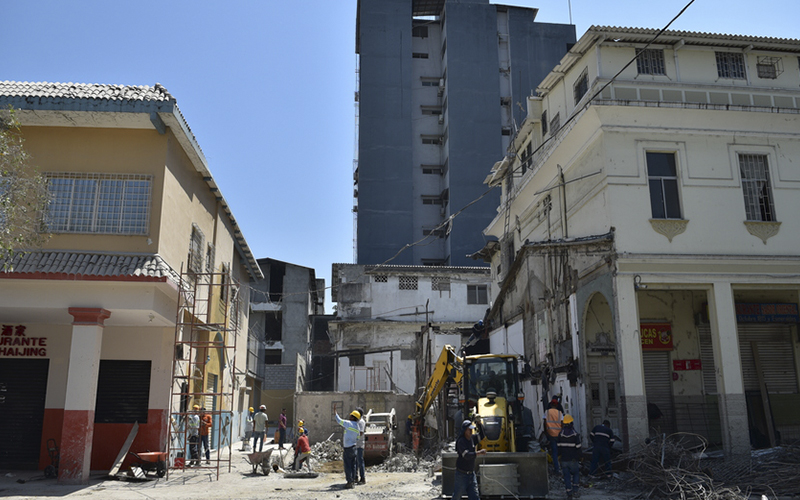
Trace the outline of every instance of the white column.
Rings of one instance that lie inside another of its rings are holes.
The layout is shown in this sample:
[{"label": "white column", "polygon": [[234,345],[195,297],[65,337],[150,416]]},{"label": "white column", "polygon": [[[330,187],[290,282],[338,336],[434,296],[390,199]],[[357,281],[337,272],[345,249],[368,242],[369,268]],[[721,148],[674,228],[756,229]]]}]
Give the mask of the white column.
[{"label": "white column", "polygon": [[714,283],[708,297],[709,301],[709,316],[712,334],[712,341],[716,373],[723,446],[727,455],[749,454],[750,449],[747,410],[740,357],[734,299],[730,283]]},{"label": "white column", "polygon": [[615,280],[616,290],[616,345],[620,377],[621,393],[620,399],[622,412],[621,419],[623,438],[626,449],[633,450],[643,445],[648,435],[648,427],[640,331],[640,323],[634,278],[630,276],[617,276]]},{"label": "white column", "polygon": [[59,476],[58,481],[62,484],[88,484],[90,470],[97,384],[103,332],[103,321],[110,316],[110,312],[100,308],[70,308],[69,313],[74,317],[67,378],[67,383],[60,449]]}]

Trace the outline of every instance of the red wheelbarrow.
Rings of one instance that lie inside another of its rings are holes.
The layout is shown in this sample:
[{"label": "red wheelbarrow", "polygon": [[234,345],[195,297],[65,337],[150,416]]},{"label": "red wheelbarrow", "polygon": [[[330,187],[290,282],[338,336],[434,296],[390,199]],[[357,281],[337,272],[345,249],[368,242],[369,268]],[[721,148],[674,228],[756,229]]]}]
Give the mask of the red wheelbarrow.
[{"label": "red wheelbarrow", "polygon": [[145,473],[155,471],[157,477],[161,478],[165,476],[166,472],[166,468],[167,452],[144,452],[142,453],[128,452],[139,462],[132,464],[142,469]]}]

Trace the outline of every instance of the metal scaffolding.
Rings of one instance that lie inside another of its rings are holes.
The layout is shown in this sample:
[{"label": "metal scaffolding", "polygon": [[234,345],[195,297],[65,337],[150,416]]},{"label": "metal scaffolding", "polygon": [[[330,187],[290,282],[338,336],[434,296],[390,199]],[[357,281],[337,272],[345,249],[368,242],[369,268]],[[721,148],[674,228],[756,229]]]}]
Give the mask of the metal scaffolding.
[{"label": "metal scaffolding", "polygon": [[[200,273],[182,270],[178,295],[171,390],[168,450],[170,463],[166,474],[191,469],[203,469],[216,474],[217,480],[222,467],[231,470],[234,411],[236,345],[240,314],[239,307],[240,284],[223,267],[223,272],[210,272]],[[206,459],[201,442],[190,438],[191,433],[188,424],[189,417],[198,414],[193,405],[206,409],[204,414],[211,417],[212,425],[207,441],[211,449],[210,458]],[[196,445],[197,455],[193,456],[192,450]]]}]

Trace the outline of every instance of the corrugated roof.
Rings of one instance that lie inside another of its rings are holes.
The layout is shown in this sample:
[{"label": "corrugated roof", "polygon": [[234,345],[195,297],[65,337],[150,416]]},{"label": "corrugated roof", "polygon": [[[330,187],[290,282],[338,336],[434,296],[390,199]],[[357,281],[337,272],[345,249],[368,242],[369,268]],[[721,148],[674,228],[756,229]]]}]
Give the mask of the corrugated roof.
[{"label": "corrugated roof", "polygon": [[113,254],[90,252],[49,251],[34,251],[30,252],[17,252],[10,261],[9,265],[2,273],[58,275],[105,277],[128,277],[151,278],[159,280],[166,278],[172,281],[176,284],[180,284],[180,275],[166,263],[164,259],[158,255],[148,254]]},{"label": "corrugated roof", "polygon": [[148,86],[138,86],[118,85],[50,82],[31,82],[1,81],[0,86],[0,95],[8,96],[80,99],[130,100],[139,101],[166,101],[175,102],[174,98],[161,84],[157,83],[152,87]]},{"label": "corrugated roof", "polygon": [[[658,38],[683,38],[704,39],[715,42],[709,44],[718,45],[720,41],[747,43],[800,45],[800,39],[781,38],[756,36],[713,33],[687,31],[671,30],[667,30]],[[645,37],[642,39],[648,41],[661,30],[660,29],[605,26],[591,26],[587,32],[601,32],[607,34],[612,34],[629,35],[634,38],[638,36]]]}]

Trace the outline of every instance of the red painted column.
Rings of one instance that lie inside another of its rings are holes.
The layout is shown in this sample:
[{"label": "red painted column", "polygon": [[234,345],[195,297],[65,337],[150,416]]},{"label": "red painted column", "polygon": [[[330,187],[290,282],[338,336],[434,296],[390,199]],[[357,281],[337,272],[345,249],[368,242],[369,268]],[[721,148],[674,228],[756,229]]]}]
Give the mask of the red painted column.
[{"label": "red painted column", "polygon": [[58,482],[62,484],[88,484],[90,470],[96,396],[104,320],[110,317],[110,311],[100,308],[69,308],[69,313],[74,317],[70,352],[64,413],[60,449],[59,475]]}]

